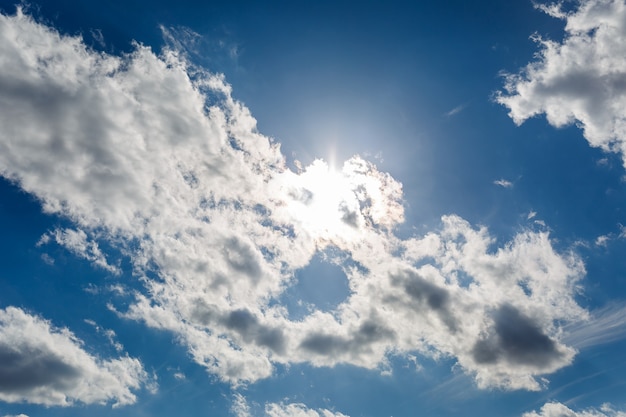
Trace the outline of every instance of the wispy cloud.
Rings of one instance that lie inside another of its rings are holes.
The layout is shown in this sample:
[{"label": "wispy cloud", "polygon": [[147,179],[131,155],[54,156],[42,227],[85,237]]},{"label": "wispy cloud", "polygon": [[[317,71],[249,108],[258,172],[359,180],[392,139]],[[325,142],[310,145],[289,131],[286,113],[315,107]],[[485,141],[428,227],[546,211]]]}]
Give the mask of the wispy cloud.
[{"label": "wispy cloud", "polygon": [[98,267],[106,270],[115,275],[119,275],[121,271],[119,267],[109,264],[105,255],[101,250],[98,244],[95,240],[90,240],[87,235],[83,230],[62,229],[56,229],[57,230],[44,234],[38,242],[38,247],[48,243],[53,239],[58,244],[64,247],[75,255],[85,259]]},{"label": "wispy cloud", "polygon": [[610,305],[596,311],[593,311],[588,321],[580,322],[571,324],[565,327],[566,334],[564,340],[568,343],[580,349],[612,342],[626,338],[626,307],[615,305]]},{"label": "wispy cloud", "polygon": [[612,238],[608,235],[601,235],[596,238],[595,243],[596,246],[601,246],[606,247],[608,243],[608,241]]},{"label": "wispy cloud", "polygon": [[463,111],[467,106],[464,104],[457,106],[452,109],[446,113],[447,118],[448,117],[451,117]]},{"label": "wispy cloud", "polygon": [[500,186],[504,188],[512,188],[514,184],[510,181],[504,179],[501,179],[493,181],[494,184]]}]

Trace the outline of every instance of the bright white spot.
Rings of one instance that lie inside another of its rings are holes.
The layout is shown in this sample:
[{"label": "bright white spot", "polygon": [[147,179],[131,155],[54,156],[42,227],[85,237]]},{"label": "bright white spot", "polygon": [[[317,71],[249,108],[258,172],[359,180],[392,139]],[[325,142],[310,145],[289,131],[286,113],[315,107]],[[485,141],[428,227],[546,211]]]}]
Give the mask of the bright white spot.
[{"label": "bright white spot", "polygon": [[354,185],[349,171],[345,167],[341,172],[328,165],[325,161],[318,159],[308,166],[299,175],[289,171],[285,174],[283,187],[289,196],[287,209],[290,215],[303,226],[305,230],[318,240],[332,241],[338,238],[347,241],[353,240],[360,235],[359,228],[362,222],[359,207],[359,202],[355,194]]}]

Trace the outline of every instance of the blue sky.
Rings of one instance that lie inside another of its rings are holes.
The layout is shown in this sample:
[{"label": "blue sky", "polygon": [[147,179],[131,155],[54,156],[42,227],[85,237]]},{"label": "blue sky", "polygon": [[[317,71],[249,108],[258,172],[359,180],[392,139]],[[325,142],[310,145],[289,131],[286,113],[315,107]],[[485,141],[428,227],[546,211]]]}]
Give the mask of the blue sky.
[{"label": "blue sky", "polygon": [[626,122],[626,4],[621,0],[580,0],[560,4],[492,1],[408,2],[274,2],[114,1],[97,3],[62,1],[22,4],[0,0],[0,416],[140,416],[329,417],[388,416],[625,417],[626,359],[626,215]]}]

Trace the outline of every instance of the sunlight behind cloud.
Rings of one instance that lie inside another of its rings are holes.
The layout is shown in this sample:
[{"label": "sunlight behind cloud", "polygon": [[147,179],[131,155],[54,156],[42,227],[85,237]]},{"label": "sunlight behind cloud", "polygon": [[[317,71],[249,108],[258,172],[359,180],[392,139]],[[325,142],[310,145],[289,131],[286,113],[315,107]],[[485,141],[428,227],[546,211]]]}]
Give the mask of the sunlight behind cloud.
[{"label": "sunlight behind cloud", "polygon": [[357,238],[361,235],[359,228],[363,220],[359,215],[359,202],[355,195],[354,182],[350,172],[345,169],[339,172],[322,160],[317,159],[298,175],[288,170],[282,177],[284,183],[282,186],[292,199],[287,204],[287,210],[301,226],[317,240],[322,241],[332,241],[338,239],[350,241]]}]

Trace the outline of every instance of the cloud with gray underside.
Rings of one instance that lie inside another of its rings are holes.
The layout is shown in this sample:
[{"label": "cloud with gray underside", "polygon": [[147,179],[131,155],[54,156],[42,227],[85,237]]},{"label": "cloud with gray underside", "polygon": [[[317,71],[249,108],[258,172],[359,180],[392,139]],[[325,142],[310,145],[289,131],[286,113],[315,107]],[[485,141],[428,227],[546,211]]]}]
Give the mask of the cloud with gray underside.
[{"label": "cloud with gray underside", "polygon": [[559,127],[575,124],[582,129],[585,137],[591,146],[614,152],[620,153],[626,165],[626,64],[622,58],[626,52],[626,4],[621,0],[582,0],[574,10],[565,11],[560,2],[547,6],[539,3],[538,8],[553,17],[565,22],[565,35],[562,41],[547,39],[535,34],[533,38],[540,48],[535,59],[518,72],[506,75],[505,90],[496,94],[495,100],[509,109],[509,115],[517,125],[537,115],[544,115],[552,126]]},{"label": "cloud with gray underside", "polygon": [[15,307],[0,308],[0,400],[7,402],[25,402],[50,406],[69,406],[77,403],[90,404],[101,404],[110,403],[116,406],[131,404],[137,400],[134,392],[150,383],[150,379],[139,360],[127,356],[111,359],[100,358],[86,352],[82,346],[82,342],[67,329],[54,328],[48,321]]}]

